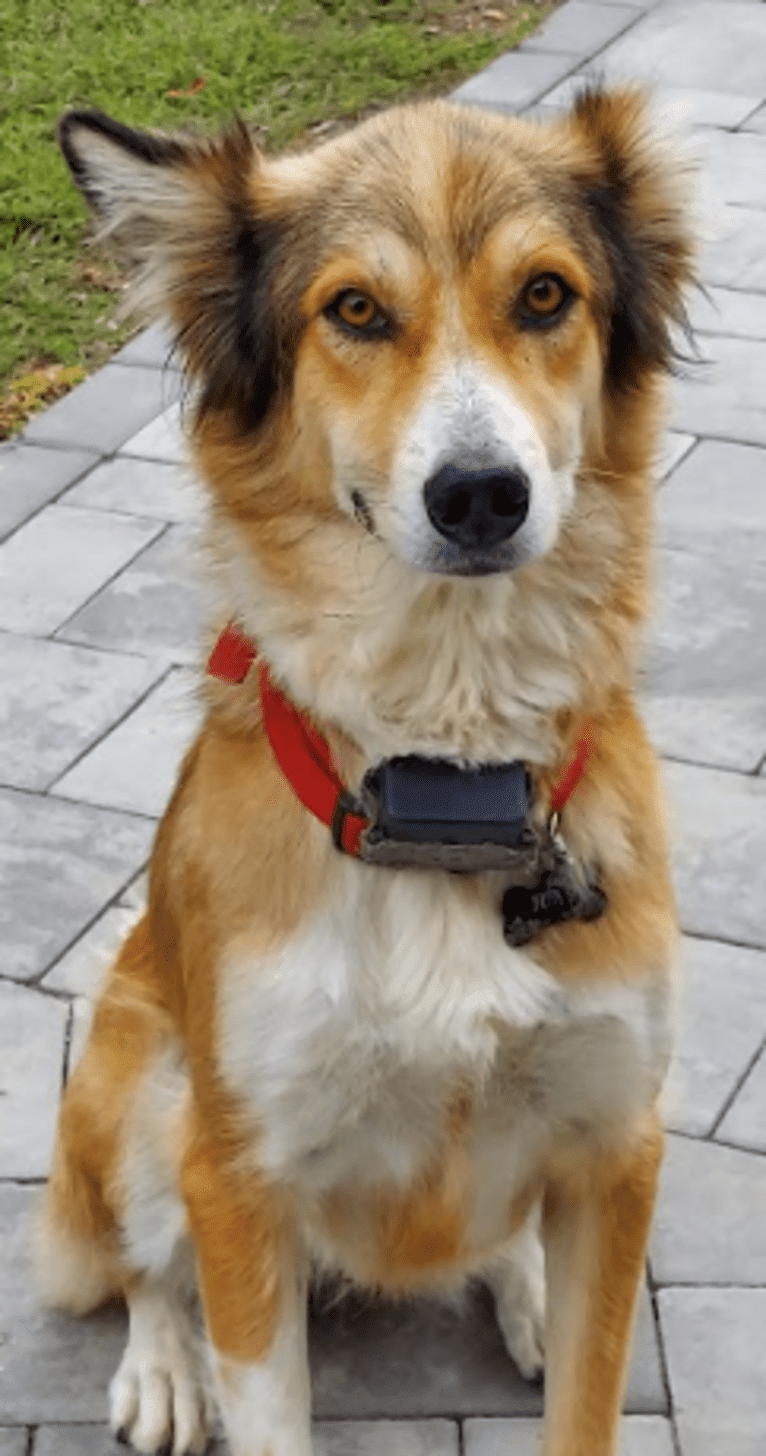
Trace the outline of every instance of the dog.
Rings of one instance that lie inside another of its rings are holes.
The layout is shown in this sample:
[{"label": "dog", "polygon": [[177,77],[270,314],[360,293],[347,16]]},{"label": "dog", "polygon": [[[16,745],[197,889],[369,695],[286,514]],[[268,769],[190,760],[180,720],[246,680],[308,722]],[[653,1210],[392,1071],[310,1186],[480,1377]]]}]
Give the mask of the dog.
[{"label": "dog", "polygon": [[[455,1290],[470,1276],[489,1284],[510,1356],[529,1379],[545,1371],[544,1456],[614,1456],[631,1332],[663,1146],[657,1104],[669,1057],[677,936],[659,772],[633,701],[637,655],[649,598],[654,469],[665,392],[694,263],[683,166],[652,129],[650,103],[638,89],[588,87],[564,116],[542,123],[429,101],[383,112],[316,147],[266,158],[242,122],[216,140],[135,132],[97,112],[71,111],[59,126],[65,161],[134,274],[136,305],[169,321],[187,374],[190,451],[210,496],[210,537],[224,605],[211,637],[204,727],[187,755],[153,850],[147,913],[127,937],[97,1005],[88,1045],[65,1090],[40,1236],[39,1265],[49,1302],[81,1313],[118,1294],[129,1307],[129,1344],[110,1388],[111,1429],[140,1452],[202,1453],[213,1417],[206,1365],[233,1456],[310,1456],[305,1298],[313,1270],[377,1291]],[[191,1311],[197,1287],[204,1313],[204,1357]]]}]

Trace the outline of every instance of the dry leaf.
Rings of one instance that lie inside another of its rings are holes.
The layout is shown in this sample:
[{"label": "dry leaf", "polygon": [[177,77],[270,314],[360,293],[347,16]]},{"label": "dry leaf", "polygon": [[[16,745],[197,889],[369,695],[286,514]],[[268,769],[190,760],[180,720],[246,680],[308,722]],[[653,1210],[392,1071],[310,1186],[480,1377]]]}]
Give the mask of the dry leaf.
[{"label": "dry leaf", "polygon": [[171,89],[165,94],[169,97],[174,98],[185,98],[194,96],[203,90],[206,85],[206,78],[202,77],[195,77],[186,89]]},{"label": "dry leaf", "polygon": [[34,370],[11,380],[0,400],[0,440],[10,435],[44,404],[50,403],[85,378],[86,372],[81,366],[52,365]]}]

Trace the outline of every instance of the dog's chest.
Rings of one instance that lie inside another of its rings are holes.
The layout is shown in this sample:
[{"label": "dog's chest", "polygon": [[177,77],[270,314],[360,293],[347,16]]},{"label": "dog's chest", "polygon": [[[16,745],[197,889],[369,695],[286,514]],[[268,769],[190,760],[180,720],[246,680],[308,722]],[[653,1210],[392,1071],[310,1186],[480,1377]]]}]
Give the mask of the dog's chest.
[{"label": "dog's chest", "polygon": [[241,953],[224,967],[218,1017],[219,1061],[224,1080],[249,1109],[257,1135],[257,1163],[267,1174],[297,1182],[320,1193],[346,1183],[407,1185],[438,1155],[453,1122],[455,1105],[469,1098],[473,1111],[467,1138],[470,1159],[482,1160],[486,1146],[515,1146],[575,1127],[591,1131],[626,1114],[627,1105],[644,1100],[662,1037],[663,1013],[645,993],[564,995],[559,984],[524,953],[505,946],[500,919],[484,902],[456,889],[452,876],[384,873],[349,865],[329,902],[279,952],[261,960]]}]

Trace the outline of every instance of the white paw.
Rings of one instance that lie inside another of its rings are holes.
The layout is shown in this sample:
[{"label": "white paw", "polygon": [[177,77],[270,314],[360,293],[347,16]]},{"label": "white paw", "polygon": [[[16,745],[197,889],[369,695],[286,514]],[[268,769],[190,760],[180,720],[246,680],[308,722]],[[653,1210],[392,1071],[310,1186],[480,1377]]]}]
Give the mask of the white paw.
[{"label": "white paw", "polygon": [[496,1314],[507,1349],[523,1378],[531,1382],[540,1381],[544,1371],[544,1331],[545,1325],[544,1300],[539,1301],[535,1298],[523,1301],[511,1302],[506,1299],[496,1300]]},{"label": "white paw", "polygon": [[497,1319],[508,1351],[522,1376],[529,1381],[541,1380],[544,1370],[545,1332],[545,1278],[543,1249],[533,1223],[529,1223],[519,1234],[495,1259],[483,1276],[494,1296]]},{"label": "white paw", "polygon": [[143,1453],[172,1452],[172,1456],[201,1456],[207,1446],[212,1416],[212,1403],[204,1380],[204,1368],[198,1341],[189,1316],[174,1296],[151,1288],[129,1297],[130,1335],[125,1355],[109,1387],[110,1426],[117,1439]]}]

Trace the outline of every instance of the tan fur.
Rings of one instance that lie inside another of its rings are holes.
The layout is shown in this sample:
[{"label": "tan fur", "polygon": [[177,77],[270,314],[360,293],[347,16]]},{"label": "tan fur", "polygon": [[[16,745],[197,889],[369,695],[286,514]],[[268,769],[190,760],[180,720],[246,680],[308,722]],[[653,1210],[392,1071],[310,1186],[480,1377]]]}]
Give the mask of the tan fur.
[{"label": "tan fur", "polygon": [[602,1157],[550,1183],[545,1200],[546,1253],[551,1313],[547,1346],[545,1456],[613,1456],[637,1291],[642,1273],[662,1151],[662,1132],[650,1123],[635,1144],[610,1157]]},{"label": "tan fur", "polygon": [[[238,687],[208,682],[206,725],[186,760],[153,853],[148,916],[129,937],[98,1007],[90,1042],[65,1096],[48,1205],[45,1261],[51,1297],[76,1309],[168,1274],[188,1233],[194,1246],[225,1423],[235,1456],[301,1456],[309,1449],[300,1290],[309,1256],[374,1288],[441,1287],[485,1268],[499,1303],[521,1277],[504,1250],[543,1204],[549,1287],[545,1456],[610,1456],[614,1449],[630,1331],[662,1145],[652,1111],[664,1070],[676,934],[658,771],[632,699],[639,635],[649,600],[653,465],[662,419],[662,382],[691,267],[680,174],[651,135],[644,99],[629,90],[583,95],[570,116],[546,128],[434,104],[387,113],[315,150],[266,160],[242,127],[220,142],[142,137],[88,113],[64,119],[65,155],[115,241],[138,266],[140,300],[171,318],[197,398],[190,414],[193,455],[212,495],[211,545],[225,612],[253,634],[282,689],[318,723],[351,790],[379,759],[410,752],[477,763],[524,759],[543,823],[554,786],[585,732],[593,751],[560,825],[572,853],[598,869],[609,905],[601,920],[550,927],[521,954],[503,947],[499,911],[504,877],[397,874],[342,858],[277,769],[261,720],[255,671]],[[531,480],[529,527],[513,569],[452,576],[435,563],[419,493],[442,448],[478,467],[512,445]],[[338,326],[334,301],[348,289],[369,296],[386,328],[375,340]],[[529,282],[549,273],[562,280],[568,303],[551,327],[529,323]],[[531,1285],[519,1317],[502,1307],[525,1369],[533,1370],[538,1293]],[[152,1243],[141,1217],[155,1178],[159,1233]],[[143,1131],[155,1088],[166,1096],[163,1127]]]}]

